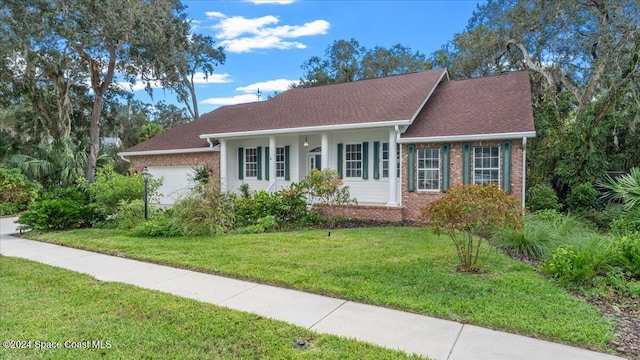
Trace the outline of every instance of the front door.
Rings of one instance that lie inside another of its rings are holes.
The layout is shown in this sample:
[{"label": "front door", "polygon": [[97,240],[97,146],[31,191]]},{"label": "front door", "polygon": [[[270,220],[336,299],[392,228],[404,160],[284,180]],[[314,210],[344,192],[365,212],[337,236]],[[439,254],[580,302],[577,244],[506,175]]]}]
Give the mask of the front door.
[{"label": "front door", "polygon": [[311,153],[309,154],[308,155],[308,173],[310,173],[312,169],[316,169],[321,170],[321,155],[318,153]]}]

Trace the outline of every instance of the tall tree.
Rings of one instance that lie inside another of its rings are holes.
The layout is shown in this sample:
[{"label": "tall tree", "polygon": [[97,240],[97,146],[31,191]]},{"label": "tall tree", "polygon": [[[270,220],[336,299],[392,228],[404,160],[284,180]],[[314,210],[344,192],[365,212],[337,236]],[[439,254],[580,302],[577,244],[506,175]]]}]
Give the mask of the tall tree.
[{"label": "tall tree", "polygon": [[298,86],[305,87],[355,81],[364,79],[401,74],[423,70],[430,69],[431,65],[426,56],[418,51],[413,53],[410,48],[397,44],[388,49],[379,46],[369,49],[360,45],[358,41],[352,38],[350,41],[339,40],[327,47],[324,58],[313,56],[302,64],[304,74]]}]

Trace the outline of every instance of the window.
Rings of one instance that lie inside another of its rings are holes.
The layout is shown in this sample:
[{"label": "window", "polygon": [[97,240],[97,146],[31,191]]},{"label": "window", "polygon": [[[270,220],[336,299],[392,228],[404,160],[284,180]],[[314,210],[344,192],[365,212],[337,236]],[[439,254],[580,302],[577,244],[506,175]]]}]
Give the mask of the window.
[{"label": "window", "polygon": [[499,147],[474,147],[474,184],[486,185],[494,183],[499,184]]},{"label": "window", "polygon": [[417,150],[417,163],[418,161],[417,176],[418,190],[439,190],[440,154],[440,148],[421,148]]},{"label": "window", "polygon": [[346,170],[345,175],[347,177],[362,177],[362,144],[346,144],[345,155],[346,162],[345,166]]},{"label": "window", "polygon": [[[382,178],[389,178],[389,143],[382,143]],[[400,179],[400,162],[401,164],[400,155],[400,144],[396,144],[396,156],[397,172],[396,177]]]},{"label": "window", "polygon": [[277,147],[276,150],[276,177],[279,178],[284,178],[285,176],[285,148],[283,147]]},{"label": "window", "polygon": [[245,177],[249,178],[253,177],[257,177],[258,158],[257,157],[257,148],[249,148],[245,150]]}]

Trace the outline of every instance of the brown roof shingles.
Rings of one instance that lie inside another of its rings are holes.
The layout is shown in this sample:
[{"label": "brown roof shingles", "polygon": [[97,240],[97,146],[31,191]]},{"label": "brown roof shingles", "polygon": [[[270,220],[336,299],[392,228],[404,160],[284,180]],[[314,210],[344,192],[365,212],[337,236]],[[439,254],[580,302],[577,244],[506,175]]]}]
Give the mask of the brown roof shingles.
[{"label": "brown roof shingles", "polygon": [[443,82],[438,86],[426,105],[416,118],[414,122],[401,137],[403,138],[424,137],[459,136],[482,134],[493,134],[526,132],[535,131],[533,119],[530,85],[528,72],[522,71],[506,74],[472,79]]}]

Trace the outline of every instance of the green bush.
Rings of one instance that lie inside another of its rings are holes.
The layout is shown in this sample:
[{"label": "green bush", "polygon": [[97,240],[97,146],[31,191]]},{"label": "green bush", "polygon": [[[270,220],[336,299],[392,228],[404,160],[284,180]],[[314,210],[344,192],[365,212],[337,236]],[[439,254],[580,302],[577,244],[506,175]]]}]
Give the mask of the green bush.
[{"label": "green bush", "polygon": [[19,217],[18,222],[34,230],[65,230],[91,226],[94,222],[99,221],[104,219],[104,215],[94,206],[85,206],[69,200],[45,200],[34,203]]},{"label": "green bush", "polygon": [[506,251],[509,255],[538,260],[542,258],[547,252],[549,245],[558,239],[554,223],[546,220],[542,220],[534,215],[526,215],[524,225],[520,231],[514,231],[508,228],[501,232],[494,240],[495,246]]},{"label": "green bush", "polygon": [[25,175],[17,168],[8,169],[4,168],[0,168],[0,216],[11,215],[27,209],[29,205],[35,200],[41,187],[39,184],[29,181]]},{"label": "green bush", "polygon": [[559,211],[562,207],[554,190],[550,185],[544,183],[540,183],[529,188],[526,193],[526,206],[529,211],[534,212],[542,210],[555,210]]},{"label": "green bush", "polygon": [[[144,182],[141,176],[128,176],[119,174],[114,170],[112,165],[106,165],[98,168],[94,182],[87,182],[84,178],[79,181],[80,186],[90,194],[92,199],[99,207],[103,207],[110,210],[112,213],[116,212],[120,201],[130,201],[144,199]],[[157,190],[162,183],[162,179],[151,179],[148,184],[148,197],[150,202],[156,202]]]},{"label": "green bush", "polygon": [[616,267],[620,260],[620,254],[617,248],[609,239],[592,235],[591,237],[569,242],[559,246],[552,251],[550,257],[542,266],[543,271],[554,277],[564,284],[583,284],[589,282],[597,276],[605,276]]},{"label": "green bush", "polygon": [[258,220],[257,224],[251,225],[237,229],[238,233],[243,234],[253,234],[262,233],[274,230],[276,225],[275,217],[271,216],[266,216]]},{"label": "green bush", "polygon": [[84,204],[86,205],[90,203],[90,197],[89,193],[79,186],[75,186],[63,187],[55,185],[47,188],[42,194],[41,199],[46,200],[67,200],[72,201],[79,204]]},{"label": "green bush", "polygon": [[156,218],[146,221],[142,221],[135,227],[133,231],[136,236],[149,237],[174,237],[183,235],[182,230],[178,227],[177,227],[169,216],[160,216]]},{"label": "green bush", "polygon": [[567,198],[567,204],[570,211],[579,213],[587,211],[591,209],[597,209],[597,200],[599,193],[593,186],[593,184],[589,182],[585,182],[573,188],[571,192]]},{"label": "green bush", "polygon": [[230,195],[226,193],[220,193],[219,189],[215,183],[210,183],[200,187],[197,187],[186,197],[180,200],[173,206],[172,211],[173,225],[180,230],[185,235],[212,235],[225,233],[234,228],[234,221],[235,215],[234,206],[234,202]]},{"label": "green bush", "polygon": [[306,190],[307,194],[316,201],[321,204],[332,205],[344,205],[353,203],[357,203],[356,199],[350,197],[349,188],[348,186],[344,186],[336,170],[328,169],[318,170],[313,168],[310,173],[300,182],[301,187]]},{"label": "green bush", "polygon": [[611,229],[612,223],[624,215],[624,210],[623,206],[616,204],[609,204],[601,210],[591,209],[580,214],[581,217],[596,226],[596,228],[602,231],[607,232]]},{"label": "green bush", "polygon": [[522,228],[524,221],[520,201],[495,185],[482,186],[478,185],[459,185],[449,189],[447,193],[438,200],[431,202],[421,210],[421,218],[429,224],[436,235],[446,233],[454,243],[460,264],[458,270],[466,272],[474,272],[479,270],[478,259],[482,241],[490,238],[503,229],[508,228],[518,231]]},{"label": "green bush", "polygon": [[635,207],[637,208],[633,208],[622,215],[617,219],[612,221],[610,225],[611,231],[614,235],[621,236],[628,235],[640,232],[640,207]]},{"label": "green bush", "polygon": [[305,189],[293,182],[290,187],[276,192],[269,193],[263,190],[251,193],[245,188],[246,193],[241,196],[233,196],[235,207],[235,225],[238,229],[258,224],[259,220],[267,216],[273,217],[277,227],[282,228],[289,226],[294,226],[303,224],[308,222],[310,215],[307,206],[305,195]]},{"label": "green bush", "polygon": [[636,233],[624,236],[620,238],[617,245],[620,252],[620,256],[622,264],[622,269],[623,271],[636,279],[640,280],[640,233],[636,232]]}]

